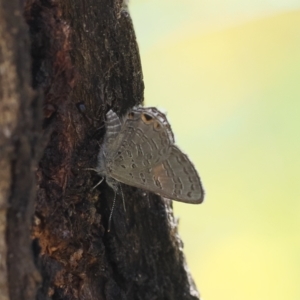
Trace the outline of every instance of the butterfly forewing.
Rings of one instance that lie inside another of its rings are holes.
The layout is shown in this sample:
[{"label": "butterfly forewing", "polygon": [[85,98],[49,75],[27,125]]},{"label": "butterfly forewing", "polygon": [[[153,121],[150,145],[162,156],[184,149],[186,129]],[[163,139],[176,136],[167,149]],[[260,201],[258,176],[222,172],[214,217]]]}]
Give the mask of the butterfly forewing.
[{"label": "butterfly forewing", "polygon": [[164,121],[157,117],[158,114],[162,114],[154,108],[146,109],[138,108],[140,109],[133,109],[127,116],[124,121],[120,135],[122,137],[122,141],[119,147],[115,152],[113,158],[114,162],[113,169],[116,172],[122,172],[122,168],[125,166],[131,167],[137,169],[145,168],[163,161],[169,154],[171,150],[171,146],[174,142],[172,133],[169,124],[166,125]]}]

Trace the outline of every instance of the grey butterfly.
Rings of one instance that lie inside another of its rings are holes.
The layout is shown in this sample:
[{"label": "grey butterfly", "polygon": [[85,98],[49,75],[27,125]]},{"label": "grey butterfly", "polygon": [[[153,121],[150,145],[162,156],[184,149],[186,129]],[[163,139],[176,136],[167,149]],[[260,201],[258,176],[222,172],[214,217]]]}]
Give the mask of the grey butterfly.
[{"label": "grey butterfly", "polygon": [[[103,144],[99,152],[97,168],[94,170],[105,179],[109,186],[117,192],[119,186],[118,182],[146,190],[170,199],[193,204],[198,204],[202,202],[204,197],[204,192],[198,175],[193,165],[186,155],[174,144],[174,136],[165,115],[155,108],[135,107],[126,114],[121,120],[114,111],[110,110],[106,115],[106,133]],[[101,183],[103,179],[97,184]]]}]

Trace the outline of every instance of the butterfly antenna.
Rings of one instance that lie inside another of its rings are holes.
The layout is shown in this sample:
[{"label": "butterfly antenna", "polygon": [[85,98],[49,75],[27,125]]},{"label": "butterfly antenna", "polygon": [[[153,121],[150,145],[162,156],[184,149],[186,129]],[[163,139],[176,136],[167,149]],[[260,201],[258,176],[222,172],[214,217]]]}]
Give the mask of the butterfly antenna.
[{"label": "butterfly antenna", "polygon": [[108,230],[106,231],[110,232],[111,224],[112,217],[114,208],[115,207],[116,199],[116,193],[115,191],[114,198],[111,210],[109,217],[108,224]]},{"label": "butterfly antenna", "polygon": [[98,186],[101,184],[104,179],[104,177],[102,177],[102,179],[91,189],[93,190]]},{"label": "butterfly antenna", "polygon": [[98,172],[97,169],[93,168],[84,168],[84,170],[88,170]]},{"label": "butterfly antenna", "polygon": [[119,184],[120,189],[121,191],[123,203],[123,207],[125,212],[126,212],[125,200],[122,188],[121,184]]}]

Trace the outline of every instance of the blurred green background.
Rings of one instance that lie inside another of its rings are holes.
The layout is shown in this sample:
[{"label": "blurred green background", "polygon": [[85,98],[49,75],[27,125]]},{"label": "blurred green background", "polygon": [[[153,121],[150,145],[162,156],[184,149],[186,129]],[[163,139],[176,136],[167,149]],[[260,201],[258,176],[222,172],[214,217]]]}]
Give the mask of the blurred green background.
[{"label": "blurred green background", "polygon": [[284,0],[213,0],[209,1],[193,0],[132,0],[129,5],[140,47],[145,83],[145,105],[166,109],[179,146],[193,161],[202,179],[206,192],[205,202],[198,206],[175,203],[175,213],[180,219],[180,233],[185,245],[187,261],[202,297],[207,300],[265,300],[300,299],[300,175],[300,134],[300,1]]}]

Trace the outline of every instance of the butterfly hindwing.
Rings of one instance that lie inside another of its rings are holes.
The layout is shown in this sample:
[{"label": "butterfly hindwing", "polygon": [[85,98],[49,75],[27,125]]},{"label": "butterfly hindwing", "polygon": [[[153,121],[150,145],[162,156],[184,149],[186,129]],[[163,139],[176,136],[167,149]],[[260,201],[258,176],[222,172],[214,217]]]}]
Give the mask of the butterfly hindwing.
[{"label": "butterfly hindwing", "polygon": [[112,174],[115,179],[126,184],[147,190],[170,199],[190,203],[202,203],[204,194],[201,183],[198,175],[194,167],[186,155],[181,152],[176,146],[173,146],[170,154],[168,158],[154,166],[137,171],[129,167],[124,173],[114,173]]}]

